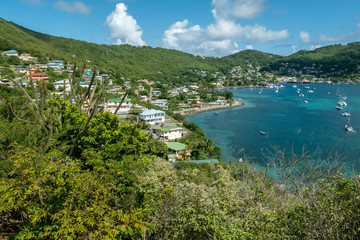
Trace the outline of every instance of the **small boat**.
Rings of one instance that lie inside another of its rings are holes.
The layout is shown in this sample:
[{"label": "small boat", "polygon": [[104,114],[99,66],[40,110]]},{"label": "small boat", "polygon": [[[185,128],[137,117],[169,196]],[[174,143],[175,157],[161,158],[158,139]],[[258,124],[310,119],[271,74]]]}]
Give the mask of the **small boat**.
[{"label": "small boat", "polygon": [[337,110],[342,110],[343,109],[342,106],[338,105],[336,107]]},{"label": "small boat", "polygon": [[304,94],[302,93],[298,95],[301,97],[304,97]]},{"label": "small boat", "polygon": [[262,131],[260,131],[261,136],[262,135],[266,135],[266,132]]},{"label": "small boat", "polygon": [[348,122],[345,126],[346,131],[351,132],[356,132],[353,128],[353,126],[352,128]]},{"label": "small boat", "polygon": [[338,105],[343,106],[347,106],[347,103],[344,101],[340,101],[339,100]]},{"label": "small boat", "polygon": [[304,100],[304,103],[308,103],[308,101],[306,100]]},{"label": "small boat", "polygon": [[343,115],[342,116],[346,117],[350,117],[350,113],[346,112],[345,112],[341,114]]}]

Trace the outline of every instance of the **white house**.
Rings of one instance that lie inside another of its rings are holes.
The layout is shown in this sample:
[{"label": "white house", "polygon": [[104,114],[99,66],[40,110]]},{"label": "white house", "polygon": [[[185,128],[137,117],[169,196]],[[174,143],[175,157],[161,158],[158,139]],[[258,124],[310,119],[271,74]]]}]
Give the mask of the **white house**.
[{"label": "white house", "polygon": [[[109,110],[110,112],[114,114],[117,108],[122,100],[122,98],[114,98],[108,100],[105,105],[105,110]],[[119,115],[123,114],[127,114],[130,110],[131,106],[131,100],[127,98],[125,98],[122,104],[117,113]]]},{"label": "white house", "polygon": [[[58,90],[60,89],[58,88],[63,88],[64,86],[64,80],[62,80],[54,82],[54,87]],[[71,90],[71,88],[70,83],[68,79],[65,79],[65,91],[67,92]]]},{"label": "white house", "polygon": [[164,123],[165,121],[165,112],[163,111],[152,109],[148,110],[146,110],[140,114],[140,119],[145,122],[149,124],[155,124]]},{"label": "white house", "polygon": [[184,129],[180,127],[174,126],[171,126],[167,127],[158,127],[154,128],[154,131],[156,134],[160,139],[165,141],[170,140],[174,140],[182,138],[183,136]]},{"label": "white house", "polygon": [[19,54],[17,50],[7,50],[9,51],[5,51],[4,50],[3,55],[12,56],[18,56]]},{"label": "white house", "polygon": [[155,100],[152,100],[151,103],[156,106],[163,107],[161,108],[167,109],[167,99],[159,99]]}]

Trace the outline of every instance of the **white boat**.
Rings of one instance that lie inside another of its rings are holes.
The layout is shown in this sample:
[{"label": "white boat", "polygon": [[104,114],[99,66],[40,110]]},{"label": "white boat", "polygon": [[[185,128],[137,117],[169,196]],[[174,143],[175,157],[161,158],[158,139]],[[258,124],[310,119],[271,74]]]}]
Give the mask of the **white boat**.
[{"label": "white boat", "polygon": [[343,109],[342,106],[338,105],[336,107],[337,110],[342,110]]},{"label": "white boat", "polygon": [[346,131],[351,132],[356,132],[350,124],[350,115],[347,122],[347,124],[345,126]]},{"label": "white boat", "polygon": [[351,132],[357,132],[352,128],[354,127],[350,126],[350,125],[348,122],[345,126],[346,131]]},{"label": "white boat", "polygon": [[312,90],[308,90],[308,93],[314,93],[314,91]]},{"label": "white boat", "polygon": [[304,97],[304,94],[302,93],[298,95],[301,97]]},{"label": "white boat", "polygon": [[306,100],[304,100],[304,103],[308,103],[308,101]]},{"label": "white boat", "polygon": [[351,116],[350,113],[346,112],[342,113],[342,116],[346,117],[350,117]]},{"label": "white boat", "polygon": [[344,101],[339,101],[337,104],[341,106],[347,106],[347,103]]}]

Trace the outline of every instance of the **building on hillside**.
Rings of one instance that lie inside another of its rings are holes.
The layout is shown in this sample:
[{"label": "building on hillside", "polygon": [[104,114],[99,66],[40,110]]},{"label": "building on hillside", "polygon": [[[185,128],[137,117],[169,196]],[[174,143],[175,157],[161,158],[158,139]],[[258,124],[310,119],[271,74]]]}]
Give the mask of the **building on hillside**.
[{"label": "building on hillside", "polygon": [[36,57],[32,57],[29,53],[24,53],[20,55],[19,58],[25,61],[29,61],[36,62],[37,60],[37,58]]},{"label": "building on hillside", "polygon": [[168,108],[167,103],[168,105],[168,100],[166,99],[158,99],[156,100],[152,100],[151,102],[153,105],[158,106],[165,109],[166,111]]},{"label": "building on hillside", "polygon": [[143,102],[145,102],[149,100],[149,97],[145,95],[141,95],[140,97],[139,95],[139,100]]},{"label": "building on hillside", "polygon": [[45,65],[49,68],[51,68],[57,70],[63,69],[64,67],[64,65],[62,61],[54,61],[50,63],[48,63]]},{"label": "building on hillside", "polygon": [[212,165],[219,164],[219,160],[217,159],[204,159],[200,160],[189,160],[177,161],[170,164],[175,165],[180,162],[189,163],[198,163],[196,164],[206,163]]},{"label": "building on hillside", "polygon": [[[107,110],[114,114],[117,108],[120,104],[123,98],[112,98],[107,101],[105,105],[105,111],[107,111]],[[131,100],[127,98],[126,97],[122,103],[122,104],[117,113],[118,115],[122,115],[126,114],[130,111],[131,107]]]},{"label": "building on hillside", "polygon": [[165,122],[165,112],[163,111],[152,109],[144,111],[140,114],[140,119],[146,123],[154,125],[155,124],[160,124]]},{"label": "building on hillside", "polygon": [[3,78],[5,79],[0,79],[0,85],[5,85],[11,87],[13,87],[14,86],[13,81],[12,83],[9,79]]},{"label": "building on hillside", "polygon": [[168,149],[169,150],[175,154],[168,154],[168,157],[169,161],[176,161],[180,156],[182,152],[185,156],[189,156],[191,154],[188,152],[186,152],[186,147],[187,145],[182,143],[176,142],[166,142]]},{"label": "building on hillside", "polygon": [[9,51],[5,51],[4,50],[3,55],[10,56],[18,56],[19,54],[17,50],[7,50]]},{"label": "building on hillside", "polygon": [[22,74],[29,75],[30,73],[29,69],[27,68],[21,68],[19,67],[15,69],[15,72]]},{"label": "building on hillside", "polygon": [[65,82],[65,91],[68,92],[71,90],[70,82],[69,79],[66,79],[62,80],[54,82],[54,86],[58,91],[60,88],[64,88],[64,80]]},{"label": "building on hillside", "polygon": [[182,138],[184,134],[184,129],[180,127],[176,126],[170,126],[168,127],[156,127],[153,129],[155,133],[160,139],[160,140],[167,141],[171,141]]},{"label": "building on hillside", "polygon": [[29,81],[30,79],[30,75],[31,76],[32,80],[37,81],[48,81],[49,79],[49,78],[46,74],[42,73],[31,73],[28,78]]}]

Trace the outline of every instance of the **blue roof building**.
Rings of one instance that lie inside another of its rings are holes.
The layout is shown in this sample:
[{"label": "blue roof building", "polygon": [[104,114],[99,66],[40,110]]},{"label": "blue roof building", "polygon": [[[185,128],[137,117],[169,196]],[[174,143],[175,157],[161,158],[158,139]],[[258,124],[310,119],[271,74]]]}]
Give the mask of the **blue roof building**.
[{"label": "blue roof building", "polygon": [[145,122],[152,125],[162,123],[166,122],[165,121],[165,112],[160,110],[150,109],[151,110],[146,110],[141,113],[140,115],[140,119]]}]

